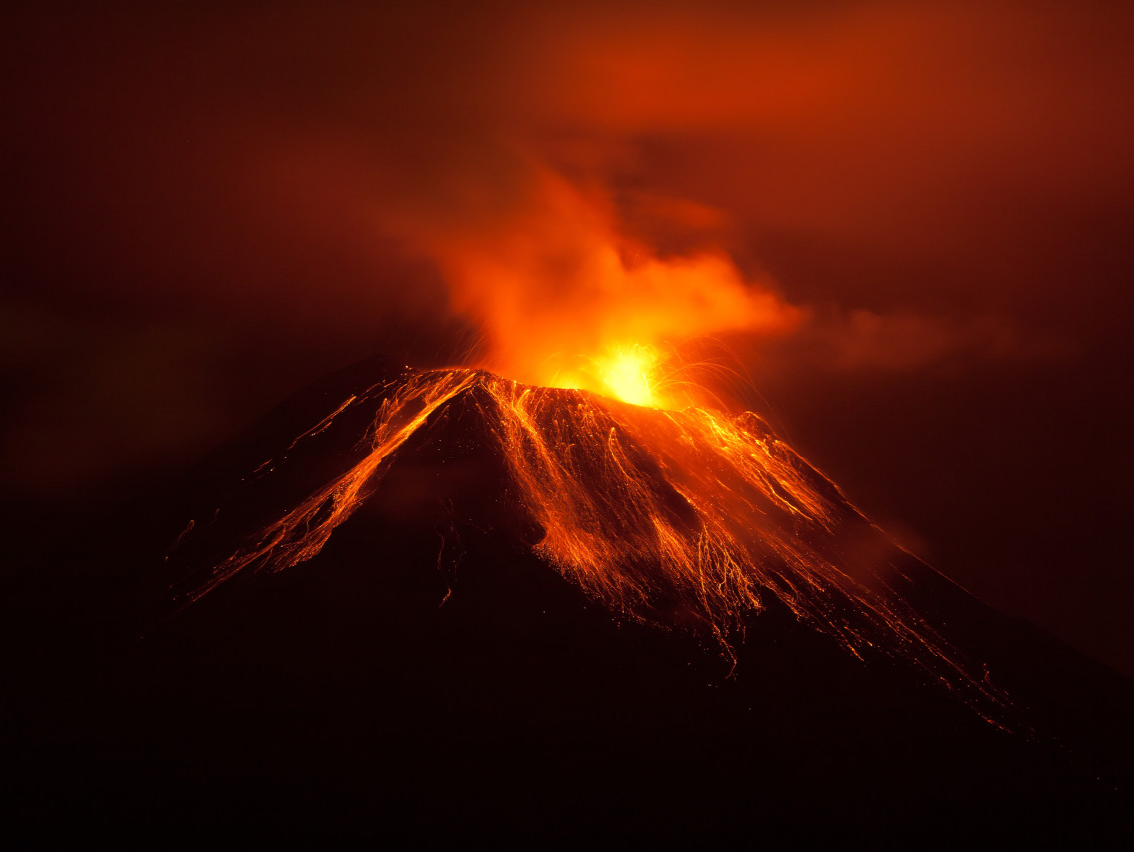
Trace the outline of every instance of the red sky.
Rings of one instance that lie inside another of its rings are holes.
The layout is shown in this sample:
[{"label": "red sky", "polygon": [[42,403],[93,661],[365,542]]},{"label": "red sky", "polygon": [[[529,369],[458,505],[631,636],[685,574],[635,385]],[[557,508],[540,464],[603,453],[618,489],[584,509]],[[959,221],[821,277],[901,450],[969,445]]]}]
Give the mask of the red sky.
[{"label": "red sky", "polygon": [[124,494],[181,466],[311,380],[375,352],[422,365],[450,361],[471,345],[500,346],[500,305],[546,319],[592,298],[587,259],[606,246],[664,264],[712,254],[740,285],[798,322],[712,329],[730,366],[756,384],[738,402],[768,407],[786,436],[866,509],[986,601],[1036,622],[1102,659],[1134,673],[1133,586],[1126,546],[1131,464],[1130,329],[1134,179],[1134,12],[1127,4],[1031,2],[784,2],[764,3],[248,4],[32,4],[4,13],[0,106],[5,116],[0,371],[5,500],[47,507]]}]

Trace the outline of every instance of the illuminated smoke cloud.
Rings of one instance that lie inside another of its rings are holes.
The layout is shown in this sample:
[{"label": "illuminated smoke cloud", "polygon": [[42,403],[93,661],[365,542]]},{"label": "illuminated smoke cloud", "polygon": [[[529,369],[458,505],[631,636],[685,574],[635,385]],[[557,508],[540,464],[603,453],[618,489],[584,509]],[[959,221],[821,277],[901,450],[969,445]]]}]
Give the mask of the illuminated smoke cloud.
[{"label": "illuminated smoke cloud", "polygon": [[596,189],[589,193],[546,168],[532,167],[523,200],[491,228],[426,235],[450,285],[453,308],[475,320],[485,330],[487,351],[481,363],[508,376],[535,384],[587,388],[604,393],[618,392],[604,377],[625,369],[623,363],[634,353],[649,353],[638,360],[646,370],[662,372],[668,362],[679,358],[682,341],[734,331],[773,336],[790,331],[801,320],[802,312],[781,300],[765,282],[747,282],[724,251],[704,251],[684,256],[659,257],[651,246],[638,243],[620,234],[614,211]]}]

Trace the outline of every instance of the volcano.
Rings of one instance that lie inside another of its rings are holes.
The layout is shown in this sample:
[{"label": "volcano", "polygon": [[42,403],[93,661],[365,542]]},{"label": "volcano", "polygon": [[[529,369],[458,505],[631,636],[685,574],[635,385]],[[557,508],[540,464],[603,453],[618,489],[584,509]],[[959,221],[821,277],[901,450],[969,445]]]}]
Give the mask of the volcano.
[{"label": "volcano", "polygon": [[892,541],[757,415],[631,405],[578,390],[523,385],[481,370],[406,371],[393,376],[364,364],[298,396],[251,435],[126,515],[51,582],[32,583],[9,623],[12,638],[38,650],[11,663],[19,696],[7,709],[8,801],[17,824],[45,833],[76,830],[153,837],[376,839],[422,844],[476,841],[540,847],[645,844],[680,847],[791,840],[879,839],[914,842],[975,835],[1107,842],[1130,830],[1131,685],[1031,628],[994,612]]}]

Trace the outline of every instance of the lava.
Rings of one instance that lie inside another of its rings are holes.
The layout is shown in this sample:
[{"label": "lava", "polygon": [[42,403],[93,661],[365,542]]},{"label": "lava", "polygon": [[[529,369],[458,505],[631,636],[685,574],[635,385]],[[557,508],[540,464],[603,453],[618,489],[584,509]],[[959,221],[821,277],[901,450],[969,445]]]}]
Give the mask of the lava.
[{"label": "lava", "polygon": [[553,387],[573,389],[597,388],[602,395],[612,397],[631,404],[658,407],[665,407],[661,393],[663,355],[657,347],[641,344],[609,346],[602,356],[585,360],[576,371],[557,374],[550,383]]},{"label": "lava", "polygon": [[[384,475],[412,435],[425,434],[451,404],[470,405],[505,465],[519,504],[540,534],[535,554],[612,610],[637,620],[709,636],[728,654],[748,615],[762,608],[767,595],[776,596],[800,619],[862,657],[870,647],[908,661],[992,718],[1007,703],[895,589],[911,558],[858,511],[829,480],[789,447],[756,414],[727,415],[704,409],[669,410],[632,404],[581,390],[525,385],[482,370],[453,369],[410,374],[347,399],[335,412],[289,446],[289,451],[354,406],[375,406],[364,457],[269,524],[256,537],[215,566],[191,597],[196,600],[240,572],[281,571],[317,556],[335,530],[381,487]],[[647,385],[640,362],[623,368],[615,361],[611,385],[633,401]]]}]

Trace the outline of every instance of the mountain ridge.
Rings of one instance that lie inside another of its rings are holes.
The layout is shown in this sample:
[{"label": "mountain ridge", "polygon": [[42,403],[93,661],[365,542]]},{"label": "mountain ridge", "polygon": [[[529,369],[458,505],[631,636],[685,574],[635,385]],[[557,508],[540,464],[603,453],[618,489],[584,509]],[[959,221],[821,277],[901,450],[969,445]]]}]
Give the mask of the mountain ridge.
[{"label": "mountain ridge", "polygon": [[59,658],[70,667],[29,672],[8,726],[9,791],[21,823],[47,829],[61,817],[94,830],[219,832],[250,837],[490,839],[520,845],[647,842],[680,847],[756,838],[884,838],[894,841],[988,834],[1102,842],[1129,829],[1129,734],[1123,708],[1134,706],[1122,689],[988,609],[928,569],[900,587],[950,627],[949,638],[989,656],[996,677],[1039,733],[1005,735],[897,656],[866,650],[865,661],[805,624],[775,594],[734,624],[727,651],[696,622],[639,617],[609,606],[532,550],[546,535],[507,494],[511,472],[468,404],[410,436],[379,487],[333,530],[312,558],[279,571],[238,572],[208,594],[185,606],[170,599],[234,548],[233,533],[286,513],[307,493],[366,458],[358,427],[373,421],[363,405],[344,409],[297,453],[288,488],[279,472],[248,481],[248,473],[324,420],[360,387],[396,387],[397,377],[308,396],[296,417],[303,425],[268,418],[278,436],[249,440],[250,465],[223,458],[195,497],[203,519],[163,561],[162,555],[187,520],[175,506],[154,503],[174,532],[140,562],[113,548],[85,569],[135,571],[138,588],[91,621],[124,619],[137,626],[81,663],[69,658],[82,631],[56,623]]}]

